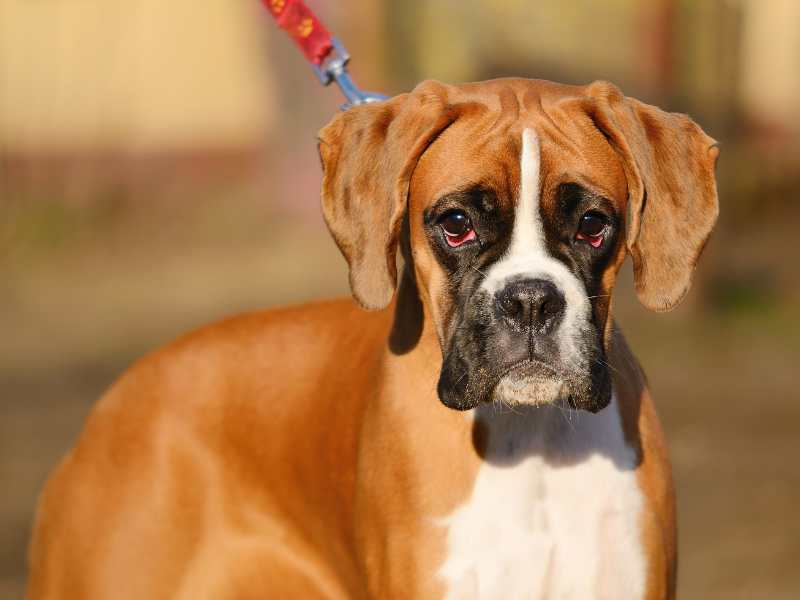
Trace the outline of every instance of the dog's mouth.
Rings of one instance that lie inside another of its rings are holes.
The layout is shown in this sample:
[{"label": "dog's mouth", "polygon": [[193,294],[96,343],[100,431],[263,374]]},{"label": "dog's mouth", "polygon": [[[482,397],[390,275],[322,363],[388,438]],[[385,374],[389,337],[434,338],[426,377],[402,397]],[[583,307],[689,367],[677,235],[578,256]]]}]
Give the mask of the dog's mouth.
[{"label": "dog's mouth", "polygon": [[537,357],[527,357],[505,365],[491,365],[484,362],[476,366],[469,367],[456,356],[450,356],[445,361],[440,378],[438,389],[440,399],[446,406],[459,410],[467,410],[475,407],[482,403],[496,402],[510,406],[524,404],[543,405],[554,401],[560,397],[567,377],[562,369]]},{"label": "dog's mouth", "polygon": [[539,406],[561,402],[569,402],[568,396],[565,392],[567,377],[563,370],[539,359],[534,358],[521,360],[505,369],[498,377],[492,395],[492,400],[505,406],[526,405]]},{"label": "dog's mouth", "polygon": [[551,364],[537,357],[521,359],[501,371],[498,377],[498,383],[505,378],[546,378],[550,379],[555,378],[561,379],[563,375],[562,371]]},{"label": "dog's mouth", "polygon": [[471,368],[456,354],[446,357],[441,373],[437,390],[441,401],[447,407],[458,410],[468,410],[485,403],[493,403],[510,407],[527,405],[532,406],[554,405],[597,412],[610,402],[610,375],[602,363],[594,361],[594,368],[584,368],[570,369],[539,358],[525,358],[503,366],[490,365],[485,362]]}]

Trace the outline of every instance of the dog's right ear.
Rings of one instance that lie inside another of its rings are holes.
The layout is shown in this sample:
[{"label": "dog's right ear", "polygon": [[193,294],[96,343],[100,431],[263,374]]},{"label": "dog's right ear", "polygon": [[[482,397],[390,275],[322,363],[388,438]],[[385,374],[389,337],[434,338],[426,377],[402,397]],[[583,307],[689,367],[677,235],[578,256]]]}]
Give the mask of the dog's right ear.
[{"label": "dog's right ear", "polygon": [[447,107],[445,86],[436,82],[423,82],[414,91],[382,102],[359,105],[340,113],[320,131],[318,147],[323,168],[322,209],[326,223],[350,268],[350,284],[354,298],[365,309],[381,309],[388,305],[394,294],[397,282],[396,254],[400,229],[406,209],[411,176],[422,153],[454,119],[453,112]]}]

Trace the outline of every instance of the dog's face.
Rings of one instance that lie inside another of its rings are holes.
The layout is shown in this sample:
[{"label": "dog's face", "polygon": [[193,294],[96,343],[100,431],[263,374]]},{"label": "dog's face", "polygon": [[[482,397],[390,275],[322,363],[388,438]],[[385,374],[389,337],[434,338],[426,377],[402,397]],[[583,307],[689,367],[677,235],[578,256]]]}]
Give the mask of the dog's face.
[{"label": "dog's face", "polygon": [[603,83],[581,88],[527,80],[501,80],[455,87],[426,82],[412,93],[384,103],[352,109],[337,117],[321,134],[320,149],[324,167],[323,204],[326,219],[351,268],[351,284],[356,298],[369,309],[387,305],[396,285],[395,252],[402,229],[408,235],[406,258],[427,315],[435,325],[444,358],[437,392],[444,405],[464,410],[485,402],[534,405],[559,402],[596,412],[609,403],[611,391],[606,352],[611,339],[609,314],[615,277],[627,251],[633,256],[638,295],[646,305],[659,311],[671,307],[686,293],[692,269],[715,220],[717,207],[713,170],[717,152],[713,141],[686,117],[665,113],[622,96],[614,87]]},{"label": "dog's face", "polygon": [[[420,159],[410,185],[410,221],[417,278],[426,282],[445,357],[438,388],[441,400],[452,408],[469,408],[483,401],[541,404],[558,400],[595,411],[608,403],[611,389],[604,348],[610,294],[616,269],[624,254],[624,225],[627,194],[624,173],[618,157],[598,130],[583,136],[564,118],[557,133],[534,112],[498,132],[491,127],[498,116],[487,110],[476,129],[476,120],[451,125]],[[563,131],[571,129],[574,135],[566,137]]]}]

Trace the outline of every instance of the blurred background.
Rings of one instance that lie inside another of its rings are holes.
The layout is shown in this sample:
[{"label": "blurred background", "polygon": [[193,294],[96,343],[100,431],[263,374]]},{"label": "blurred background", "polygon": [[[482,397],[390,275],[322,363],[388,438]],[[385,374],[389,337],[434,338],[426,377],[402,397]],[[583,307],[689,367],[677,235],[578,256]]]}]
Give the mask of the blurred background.
[{"label": "blurred background", "polygon": [[[0,598],[22,598],[26,574],[25,555],[36,499],[48,472],[75,440],[89,407],[131,361],[187,330],[235,312],[347,293],[344,263],[324,229],[318,206],[320,175],[314,137],[343,101],[334,89],[322,89],[301,56],[255,0],[130,0],[121,3],[98,0],[0,0]],[[453,83],[515,74],[581,84],[597,78],[613,80],[628,94],[669,109],[689,113],[723,146],[718,175],[723,216],[703,258],[691,297],[672,314],[653,315],[635,303],[628,273],[617,290],[617,316],[649,375],[670,442],[679,496],[681,597],[712,599],[800,599],[800,395],[796,381],[800,362],[797,192],[800,182],[800,3],[795,0],[536,0],[308,1],[353,54],[352,73],[364,88],[395,94],[428,77]]]}]

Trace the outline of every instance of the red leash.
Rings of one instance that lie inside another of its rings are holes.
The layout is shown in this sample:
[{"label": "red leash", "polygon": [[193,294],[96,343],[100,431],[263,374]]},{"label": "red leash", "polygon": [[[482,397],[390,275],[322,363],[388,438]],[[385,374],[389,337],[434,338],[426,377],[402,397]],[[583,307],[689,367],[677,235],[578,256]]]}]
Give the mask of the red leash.
[{"label": "red leash", "polygon": [[349,102],[341,108],[346,109],[353,105],[384,100],[385,96],[379,94],[361,91],[353,82],[346,68],[350,58],[345,48],[329,32],[302,0],[260,0],[275,19],[279,27],[288,33],[311,64],[321,82],[325,85],[335,81]]},{"label": "red leash", "polygon": [[276,20],[278,26],[287,32],[292,38],[306,57],[313,65],[320,66],[333,47],[332,36],[310,9],[300,0],[262,0],[262,2]]}]

